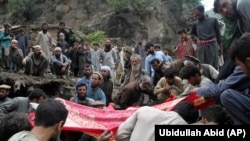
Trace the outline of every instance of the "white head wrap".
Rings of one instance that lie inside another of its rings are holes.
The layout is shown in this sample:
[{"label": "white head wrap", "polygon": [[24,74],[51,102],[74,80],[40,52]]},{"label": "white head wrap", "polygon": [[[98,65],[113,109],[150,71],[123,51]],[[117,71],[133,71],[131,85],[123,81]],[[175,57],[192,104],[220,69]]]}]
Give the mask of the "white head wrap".
[{"label": "white head wrap", "polygon": [[101,70],[104,70],[109,71],[110,76],[110,80],[113,81],[113,72],[112,72],[110,67],[108,66],[101,66]]},{"label": "white head wrap", "polygon": [[41,46],[40,45],[36,45],[34,46],[33,47],[33,48],[37,48],[41,49]]},{"label": "white head wrap", "polygon": [[53,50],[56,51],[61,51],[62,53],[62,49],[59,47],[57,47]]}]

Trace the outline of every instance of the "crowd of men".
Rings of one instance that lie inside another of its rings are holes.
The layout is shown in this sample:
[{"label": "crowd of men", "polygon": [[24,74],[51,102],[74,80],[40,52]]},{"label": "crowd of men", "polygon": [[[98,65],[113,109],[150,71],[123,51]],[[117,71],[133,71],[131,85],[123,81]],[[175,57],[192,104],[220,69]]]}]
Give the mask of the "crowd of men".
[{"label": "crowd of men", "polygon": [[[224,65],[220,67],[218,63],[219,58],[223,53],[223,48],[221,42],[221,34],[218,19],[206,16],[203,5],[196,6],[192,15],[193,24],[187,29],[182,29],[176,32],[181,40],[176,49],[177,59],[173,59],[168,53],[169,50],[164,48],[158,44],[146,41],[142,36],[138,37],[135,47],[125,47],[121,44],[113,44],[111,39],[106,39],[103,47],[96,43],[90,46],[88,39],[82,39],[71,43],[68,32],[64,29],[66,24],[62,22],[59,23],[58,40],[56,47],[52,47],[52,35],[47,30],[48,26],[47,22],[42,24],[42,29],[37,36],[37,45],[33,46],[33,51],[28,53],[24,33],[16,38],[10,34],[11,25],[8,24],[4,25],[5,31],[1,34],[0,38],[2,42],[2,64],[3,68],[14,73],[24,68],[24,74],[43,77],[46,73],[51,72],[55,75],[65,78],[70,74],[77,78],[75,85],[75,91],[69,101],[88,106],[104,109],[111,104],[116,110],[125,110],[130,107],[141,107],[125,121],[120,125],[116,134],[116,140],[154,140],[154,124],[213,124],[217,125],[230,124],[240,125],[245,124],[250,124],[250,119],[249,115],[250,109],[250,47],[250,11],[248,7],[250,6],[250,1],[246,0],[214,0],[214,11],[235,22],[237,27],[233,34],[229,57],[226,57]],[[8,97],[10,86],[4,84],[0,86],[0,119],[8,120],[8,114],[14,111],[28,113],[34,110],[29,103],[38,103],[37,114],[35,121],[35,125],[30,132],[22,132],[21,130],[28,130],[26,126],[13,136],[9,136],[11,140],[18,138],[31,138],[35,140],[39,140],[53,138],[58,136],[67,116],[67,111],[63,105],[47,97],[45,93],[40,89],[36,89],[31,92],[28,98],[18,97],[12,99]],[[167,112],[151,107],[150,106],[165,102],[171,95],[176,99],[187,96],[191,93],[196,93],[196,95],[205,99],[214,98],[216,103],[201,110],[200,114],[193,104],[185,101],[179,103],[173,111]],[[105,131],[97,140],[108,140],[113,134]],[[46,119],[52,113],[57,113],[61,116]],[[119,86],[117,94],[112,90],[117,86]],[[5,42],[3,35],[9,36],[8,41]],[[43,135],[45,131],[54,131],[49,134]],[[2,121],[0,126],[5,126]],[[143,134],[142,130],[148,134]],[[53,48],[52,53],[49,52]]]}]

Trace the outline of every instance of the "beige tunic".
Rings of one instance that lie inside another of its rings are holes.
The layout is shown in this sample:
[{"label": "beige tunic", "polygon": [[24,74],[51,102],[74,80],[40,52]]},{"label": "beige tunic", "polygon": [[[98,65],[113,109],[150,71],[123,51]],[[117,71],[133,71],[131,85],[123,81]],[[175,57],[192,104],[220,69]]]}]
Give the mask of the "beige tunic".
[{"label": "beige tunic", "polygon": [[[158,82],[154,90],[154,94],[157,95],[158,100],[163,101],[164,101],[168,98],[170,94],[173,94],[177,96],[181,94],[183,92],[184,88],[184,86],[182,82],[181,78],[180,78],[176,76],[174,81],[175,81],[173,85],[171,86],[168,84],[165,78],[166,77],[162,77]],[[168,90],[167,91],[167,87],[172,87],[172,89]]]},{"label": "beige tunic", "polygon": [[124,122],[120,124],[120,125],[117,131],[116,138],[117,141],[155,141],[155,125],[187,125],[187,122],[177,113],[173,111],[166,112],[152,107],[145,106],[141,108],[140,108]]},{"label": "beige tunic", "polygon": [[37,44],[41,46],[42,50],[49,59],[50,56],[50,50],[52,46],[52,38],[50,33],[48,31],[45,35],[41,30],[38,34],[36,41],[37,39]]}]

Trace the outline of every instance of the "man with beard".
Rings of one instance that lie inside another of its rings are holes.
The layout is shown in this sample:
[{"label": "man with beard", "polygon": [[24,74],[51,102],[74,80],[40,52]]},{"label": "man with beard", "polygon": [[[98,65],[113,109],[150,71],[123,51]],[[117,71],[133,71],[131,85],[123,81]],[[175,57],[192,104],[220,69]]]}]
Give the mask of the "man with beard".
[{"label": "man with beard", "polygon": [[[230,46],[234,39],[238,39],[242,34],[246,32],[250,32],[250,11],[249,7],[250,5],[250,1],[248,0],[215,0],[214,3],[214,12],[217,13],[221,14],[221,15],[235,23],[234,29],[232,29],[232,37],[228,46],[230,49]],[[216,81],[217,82],[218,82],[225,79],[234,71],[235,67],[235,63],[230,59],[228,55],[227,54],[225,60],[224,64],[220,70],[218,77]]]},{"label": "man with beard", "polygon": [[109,103],[113,102],[112,98],[113,88],[113,84],[114,84],[112,80],[112,76],[113,78],[112,73],[110,67],[106,66],[102,66],[101,69],[101,73],[103,77],[103,81],[100,86],[100,87],[103,91],[106,97],[106,105],[109,105]]},{"label": "man with beard", "polygon": [[11,32],[11,25],[9,24],[4,24],[4,32],[3,30],[0,34],[0,38],[2,51],[2,64],[5,69],[7,66],[5,58],[5,54],[4,54],[6,49],[10,44],[11,40],[11,36],[9,35],[11,35],[10,30]]},{"label": "man with beard", "polygon": [[68,113],[68,111],[64,105],[59,101],[54,99],[48,99],[39,104],[39,105],[36,111],[34,122],[34,126],[31,131],[21,131],[13,135],[9,140],[10,141],[18,141],[16,140],[25,141],[50,141],[54,141],[58,139],[62,129],[63,125],[65,124]]},{"label": "man with beard", "polygon": [[48,25],[47,23],[43,23],[41,29],[42,27],[42,31],[38,32],[38,34],[36,40],[38,45],[40,45],[42,50],[49,59],[50,55],[50,49],[52,46],[52,36],[48,31]]},{"label": "man with beard", "polygon": [[[104,54],[102,62],[103,67],[104,66],[109,66],[111,69],[113,73],[112,75],[114,76],[115,69],[116,65],[117,56],[115,50],[112,49],[111,42],[112,42],[111,39],[106,39],[104,50]],[[115,79],[114,77],[113,80]]]},{"label": "man with beard", "polygon": [[45,71],[48,67],[49,63],[49,61],[46,55],[41,51],[41,47],[38,45],[34,46],[33,45],[34,50],[35,51],[31,53],[22,60],[22,64],[25,66],[25,70],[24,73],[28,75],[39,76],[44,76]]},{"label": "man with beard", "polygon": [[152,68],[150,63],[152,59],[156,58],[157,59],[161,62],[160,63],[163,61],[167,61],[165,62],[170,63],[168,59],[162,51],[155,51],[154,46],[151,42],[148,42],[145,46],[145,50],[147,51],[148,55],[146,58],[145,63],[145,69],[148,74],[152,77],[154,76],[154,72],[153,68]]},{"label": "man with beard", "polygon": [[144,75],[148,75],[146,71],[145,70],[141,68],[141,56],[137,54],[133,54],[130,58],[131,67],[132,67],[131,69],[127,69],[126,68],[125,73],[123,77],[123,81],[121,85],[122,88],[124,86],[131,82],[135,81],[140,80],[140,78]]},{"label": "man with beard", "polygon": [[12,99],[8,98],[10,97],[7,97],[9,94],[11,87],[8,85],[3,84],[1,85],[0,86],[0,104],[4,103]]},{"label": "man with beard", "polygon": [[16,72],[20,69],[22,60],[23,59],[23,55],[22,50],[18,48],[18,42],[17,40],[13,40],[12,39],[11,44],[6,50],[5,53],[7,65],[10,71],[12,72]]},{"label": "man with beard", "polygon": [[67,75],[70,63],[70,60],[63,54],[62,53],[62,49],[60,47],[56,47],[54,50],[54,55],[51,56],[51,63],[52,63],[51,65],[52,73],[58,76],[66,77],[64,76]]},{"label": "man with beard", "polygon": [[81,39],[80,43],[81,43],[77,50],[78,64],[79,70],[78,74],[80,78],[81,77],[83,76],[83,72],[82,71],[84,67],[85,64],[91,64],[91,49],[89,44],[89,40],[87,39]]},{"label": "man with beard", "polygon": [[143,41],[144,40],[143,37],[138,37],[137,40],[137,44],[134,49],[134,53],[140,55],[141,57],[141,66],[144,70],[145,68],[145,59],[147,55],[147,52],[145,50],[145,45]]},{"label": "man with beard", "polygon": [[94,99],[96,101],[100,101],[106,104],[106,97],[104,93],[100,87],[100,85],[103,81],[103,79],[102,75],[98,72],[94,72],[92,76],[91,84],[89,86],[88,84],[87,93],[87,97]]},{"label": "man with beard", "polygon": [[87,85],[84,83],[79,83],[76,87],[77,92],[75,96],[71,98],[70,97],[70,101],[80,104],[88,106],[91,106],[92,103],[96,101],[95,100],[87,97]]},{"label": "man with beard", "polygon": [[83,75],[85,75],[77,81],[76,84],[77,85],[80,83],[84,83],[88,85],[92,84],[91,83],[93,70],[92,71],[92,66],[89,64],[85,64],[83,71]]},{"label": "man with beard", "polygon": [[149,98],[153,100],[156,100],[156,98],[153,93],[153,89],[151,79],[149,76],[145,75],[139,79],[139,80],[131,82],[124,86],[118,93],[114,99],[114,103],[117,105],[119,105],[121,110],[123,110],[129,107],[130,106],[142,106],[143,104],[143,100],[141,100],[141,97],[145,94],[149,95]]},{"label": "man with beard", "polygon": [[236,21],[240,30],[241,33],[248,32],[250,32],[250,11],[249,7],[250,5],[250,1],[248,0],[215,0],[214,3],[214,12],[222,15],[228,19],[232,21]]},{"label": "man with beard", "polygon": [[197,53],[197,57],[201,62],[202,63],[210,64],[211,65],[215,68],[218,69],[219,65],[218,64],[219,56],[218,52],[221,52],[219,53],[223,54],[223,50],[221,42],[221,38],[218,20],[215,18],[210,17],[206,17],[204,13],[204,6],[202,5],[200,5],[196,7],[194,11],[194,14],[198,19],[194,24],[192,27],[191,33],[189,34],[194,35],[198,42]]}]

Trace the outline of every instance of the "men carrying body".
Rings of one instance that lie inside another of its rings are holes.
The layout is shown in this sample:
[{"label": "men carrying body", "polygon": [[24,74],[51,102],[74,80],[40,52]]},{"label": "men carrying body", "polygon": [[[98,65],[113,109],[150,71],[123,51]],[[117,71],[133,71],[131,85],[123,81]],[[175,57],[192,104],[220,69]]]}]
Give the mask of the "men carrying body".
[{"label": "men carrying body", "polygon": [[25,141],[45,141],[54,140],[58,138],[61,132],[63,125],[65,124],[68,113],[68,111],[64,105],[60,101],[52,99],[47,99],[39,105],[36,111],[34,122],[34,126],[31,131],[21,131],[12,136],[9,140],[10,141],[18,141],[16,140]]},{"label": "men carrying body", "polygon": [[192,123],[196,121],[198,117],[198,111],[194,106],[194,105],[188,102],[184,101],[183,101],[178,104],[174,110],[175,111],[168,111],[168,112],[157,109],[157,108],[145,106],[140,108],[122,123],[119,126],[118,130],[116,134],[116,140],[119,141],[155,141],[155,125],[186,125]]},{"label": "men carrying body", "polygon": [[41,102],[47,97],[45,93],[40,89],[34,89],[29,95],[28,97],[16,97],[0,105],[0,119],[3,118],[4,115],[10,112],[16,111],[17,112],[29,113],[29,112],[33,111],[32,107],[30,103],[35,103],[39,104]]},{"label": "men carrying body", "polygon": [[8,97],[11,87],[8,85],[3,84],[1,85],[0,86],[0,104],[4,103],[10,100],[12,100]]},{"label": "men carrying body", "polygon": [[234,61],[238,64],[235,69],[233,73],[230,75],[223,81],[217,84],[197,89],[197,88],[192,90],[192,92],[196,92],[198,96],[201,96],[207,98],[213,97],[214,98],[227,110],[230,116],[234,122],[234,124],[250,124],[250,118],[249,114],[250,110],[250,92],[249,94],[250,83],[249,70],[250,44],[249,39],[250,41],[250,35],[249,33],[245,33],[238,39],[233,42],[231,49],[231,53],[230,55],[233,61]]}]

